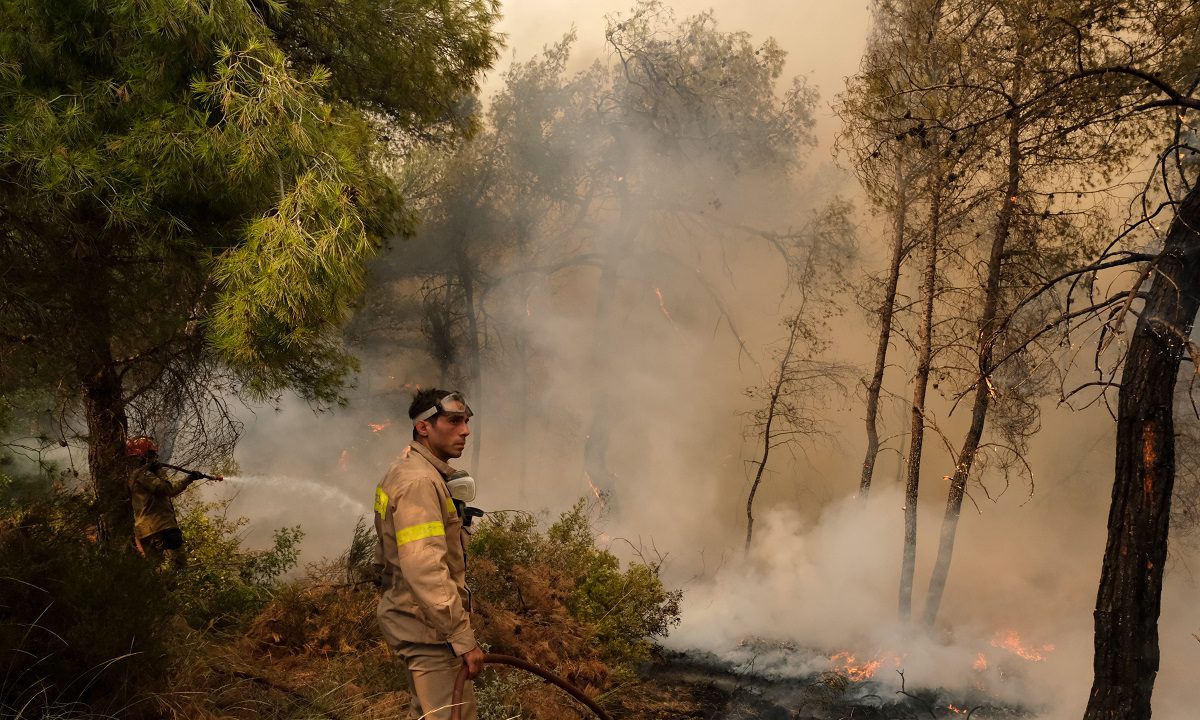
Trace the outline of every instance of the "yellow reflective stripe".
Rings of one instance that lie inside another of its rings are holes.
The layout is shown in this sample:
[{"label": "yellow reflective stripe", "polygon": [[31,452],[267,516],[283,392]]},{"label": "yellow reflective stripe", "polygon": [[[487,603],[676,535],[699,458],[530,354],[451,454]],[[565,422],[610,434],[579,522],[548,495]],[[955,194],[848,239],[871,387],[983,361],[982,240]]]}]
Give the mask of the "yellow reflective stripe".
[{"label": "yellow reflective stripe", "polygon": [[445,531],[444,524],[440,521],[434,521],[418,525],[408,527],[398,531],[396,535],[397,543],[397,547],[419,540],[431,537],[440,536],[445,536]]},{"label": "yellow reflective stripe", "polygon": [[388,495],[384,492],[382,488],[376,488],[376,497],[374,507],[375,513],[382,518],[386,516],[386,512],[389,501]]},{"label": "yellow reflective stripe", "polygon": [[445,507],[448,514],[453,515],[457,515],[457,510],[453,498],[448,497],[445,501]]}]

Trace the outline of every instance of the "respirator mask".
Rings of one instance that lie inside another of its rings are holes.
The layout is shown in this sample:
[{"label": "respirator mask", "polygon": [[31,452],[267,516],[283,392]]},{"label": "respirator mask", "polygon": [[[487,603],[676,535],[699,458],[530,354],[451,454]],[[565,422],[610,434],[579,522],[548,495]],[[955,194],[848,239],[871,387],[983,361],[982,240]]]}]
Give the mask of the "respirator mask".
[{"label": "respirator mask", "polygon": [[476,498],[476,484],[474,479],[466,470],[456,470],[446,481],[447,488],[450,495],[454,500],[464,503],[470,503]]}]

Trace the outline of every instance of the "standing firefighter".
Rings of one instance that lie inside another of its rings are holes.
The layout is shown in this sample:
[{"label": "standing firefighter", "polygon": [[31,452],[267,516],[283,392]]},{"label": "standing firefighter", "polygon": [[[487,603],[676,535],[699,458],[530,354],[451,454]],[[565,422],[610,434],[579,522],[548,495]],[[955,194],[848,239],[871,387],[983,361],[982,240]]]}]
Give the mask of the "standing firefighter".
[{"label": "standing firefighter", "polygon": [[[469,678],[477,677],[485,657],[475,638],[470,622],[471,596],[466,584],[466,536],[461,508],[447,484],[456,473],[447,461],[461,456],[470,432],[468,425],[472,412],[460,393],[431,389],[418,392],[408,411],[413,424],[413,440],[394,463],[376,489],[375,524],[377,534],[376,563],[381,571],[382,592],[377,611],[380,628],[390,648],[404,661],[412,700],[410,714],[413,719],[446,720],[450,717],[453,689],[457,674],[465,663]],[[462,720],[476,720],[473,685],[468,682],[463,695]]]},{"label": "standing firefighter", "polygon": [[134,516],[134,532],[136,545],[141,553],[157,561],[169,550],[176,565],[182,565],[185,557],[182,551],[183,537],[177,521],[172,499],[180,494],[194,482],[207,476],[198,472],[188,472],[183,480],[176,484],[167,479],[165,467],[157,462],[158,445],[152,437],[140,436],[126,440],[126,454],[134,460],[135,466],[128,477]]}]

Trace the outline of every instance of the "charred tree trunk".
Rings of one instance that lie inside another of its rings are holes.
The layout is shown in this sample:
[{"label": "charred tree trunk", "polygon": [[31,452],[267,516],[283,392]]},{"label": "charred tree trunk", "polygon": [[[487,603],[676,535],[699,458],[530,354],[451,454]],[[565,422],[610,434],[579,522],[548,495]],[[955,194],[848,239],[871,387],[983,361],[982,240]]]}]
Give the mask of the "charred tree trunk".
[{"label": "charred tree trunk", "polygon": [[1163,571],[1167,554],[1170,506],[1175,475],[1173,401],[1177,376],[1200,301],[1200,190],[1194,187],[1185,197],[1172,224],[1126,355],[1118,401],[1115,474],[1106,545],[1095,611],[1094,680],[1084,718],[1088,720],[1144,720],[1151,717],[1151,697],[1159,663],[1158,622],[1160,611]]},{"label": "charred tree trunk", "polygon": [[939,239],[941,216],[941,188],[934,187],[931,196],[929,235],[927,242],[926,264],[922,284],[922,312],[920,320],[917,358],[911,414],[911,431],[904,504],[905,528],[899,594],[899,617],[902,622],[909,622],[911,615],[913,579],[915,571],[919,482],[924,431],[925,401],[932,359],[933,315],[939,254]]},{"label": "charred tree trunk", "polygon": [[[981,440],[990,405],[991,391],[989,379],[1000,301],[1004,252],[1009,238],[1020,187],[1021,171],[1020,137],[1022,125],[1020,114],[1015,112],[1008,133],[1008,176],[990,250],[983,308],[979,320],[977,355],[978,364],[970,425],[962,443],[951,481],[939,539],[938,553],[930,579],[923,621],[926,626],[932,626],[938,614],[950,567],[965,490]],[[1021,68],[1018,64],[1014,77],[1014,96],[1020,96]]]},{"label": "charred tree trunk", "polygon": [[892,325],[895,309],[895,300],[904,253],[908,206],[902,158],[898,158],[896,171],[897,203],[895,210],[892,253],[889,268],[889,273],[879,311],[880,327],[874,371],[867,388],[865,425],[867,433],[867,447],[860,482],[859,497],[863,502],[867,499],[873,478],[873,474],[879,450],[878,415],[879,399],[886,367],[887,354],[891,340]]}]

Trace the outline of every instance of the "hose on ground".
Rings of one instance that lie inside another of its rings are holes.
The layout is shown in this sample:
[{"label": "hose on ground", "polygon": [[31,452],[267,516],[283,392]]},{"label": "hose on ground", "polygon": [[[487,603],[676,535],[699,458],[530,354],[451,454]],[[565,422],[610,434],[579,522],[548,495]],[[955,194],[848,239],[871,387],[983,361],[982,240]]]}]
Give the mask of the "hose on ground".
[{"label": "hose on ground", "polygon": [[[519,658],[507,655],[489,653],[484,656],[483,664],[500,664],[512,666],[535,675],[560,688],[584,705],[600,720],[612,720],[595,702],[576,687],[546,670]],[[462,697],[467,675],[467,668],[465,662],[457,676],[453,692],[451,713],[450,720],[461,720],[460,710],[462,702]]]}]

